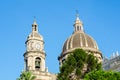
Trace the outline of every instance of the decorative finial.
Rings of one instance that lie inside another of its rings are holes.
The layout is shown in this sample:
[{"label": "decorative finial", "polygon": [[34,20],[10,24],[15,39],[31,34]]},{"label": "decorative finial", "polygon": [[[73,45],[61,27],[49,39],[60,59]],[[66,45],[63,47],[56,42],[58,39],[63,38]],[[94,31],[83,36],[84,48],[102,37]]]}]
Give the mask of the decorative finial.
[{"label": "decorative finial", "polygon": [[32,25],[33,29],[32,27],[32,31],[38,31],[37,25],[38,26],[36,22],[36,17],[34,15],[34,21]]},{"label": "decorative finial", "polygon": [[76,12],[76,17],[79,17],[79,14],[77,9]]},{"label": "decorative finial", "polygon": [[36,17],[34,15],[34,20],[32,26],[37,26]]},{"label": "decorative finial", "polygon": [[74,24],[75,30],[74,28],[75,32],[81,31],[82,32],[84,32],[83,28],[83,24],[80,20],[79,17],[78,10],[76,10],[76,19]]},{"label": "decorative finial", "polygon": [[34,22],[36,22],[36,16],[34,16]]}]

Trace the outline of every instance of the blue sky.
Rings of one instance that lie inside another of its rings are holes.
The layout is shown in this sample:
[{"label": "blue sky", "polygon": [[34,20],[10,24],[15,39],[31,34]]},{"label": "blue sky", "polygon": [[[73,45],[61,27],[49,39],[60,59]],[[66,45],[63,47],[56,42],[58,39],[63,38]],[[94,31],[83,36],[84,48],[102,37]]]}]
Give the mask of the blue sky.
[{"label": "blue sky", "polygon": [[98,44],[99,48],[103,54],[105,56],[110,57],[111,54],[117,50],[120,52],[120,1],[118,0],[1,0],[0,3],[0,36],[1,34],[0,43],[1,47],[0,48],[0,77],[1,75],[0,80],[16,80],[20,73],[23,69],[24,64],[24,60],[23,55],[26,49],[25,46],[25,42],[32,28],[31,25],[33,22],[34,16],[36,16],[36,19],[39,26],[39,33],[43,35],[45,43],[45,50],[47,55],[46,60],[46,66],[48,67],[49,71],[53,73],[57,73],[59,70],[59,64],[57,58],[61,52],[64,42],[72,33],[74,29],[73,24],[75,20],[76,10],[80,11],[79,12],[79,16],[81,20],[84,24],[84,29],[86,33],[90,35],[95,39]]}]

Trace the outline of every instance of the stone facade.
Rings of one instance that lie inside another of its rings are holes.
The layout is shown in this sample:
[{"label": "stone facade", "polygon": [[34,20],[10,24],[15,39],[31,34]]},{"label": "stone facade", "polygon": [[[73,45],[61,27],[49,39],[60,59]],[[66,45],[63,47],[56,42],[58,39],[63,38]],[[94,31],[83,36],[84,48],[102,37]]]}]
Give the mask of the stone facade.
[{"label": "stone facade", "polygon": [[110,70],[120,72],[120,56],[118,52],[117,51],[114,55],[114,52],[110,59],[104,57],[103,61],[102,66],[104,70]]},{"label": "stone facade", "polygon": [[36,80],[56,80],[56,75],[49,72],[48,73],[48,69],[47,69],[45,64],[46,54],[44,50],[44,41],[42,35],[39,34],[38,30],[38,26],[35,20],[34,19],[34,23],[32,25],[32,31],[28,37],[26,43],[25,41],[26,47],[26,52],[24,54],[25,70],[28,71],[32,72],[32,74],[36,76]]}]

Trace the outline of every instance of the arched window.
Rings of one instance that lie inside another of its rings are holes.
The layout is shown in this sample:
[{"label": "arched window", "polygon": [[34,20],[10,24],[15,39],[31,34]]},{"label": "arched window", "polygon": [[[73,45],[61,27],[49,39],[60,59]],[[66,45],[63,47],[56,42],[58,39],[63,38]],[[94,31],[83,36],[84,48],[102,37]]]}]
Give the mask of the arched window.
[{"label": "arched window", "polygon": [[41,59],[38,57],[35,59],[35,68],[38,69],[40,68]]},{"label": "arched window", "polygon": [[27,72],[28,68],[28,62],[26,58],[25,60],[25,69]]},{"label": "arched window", "polygon": [[77,31],[81,30],[80,29],[79,25],[78,27],[77,25]]},{"label": "arched window", "polygon": [[37,31],[37,26],[35,24],[35,31]]}]

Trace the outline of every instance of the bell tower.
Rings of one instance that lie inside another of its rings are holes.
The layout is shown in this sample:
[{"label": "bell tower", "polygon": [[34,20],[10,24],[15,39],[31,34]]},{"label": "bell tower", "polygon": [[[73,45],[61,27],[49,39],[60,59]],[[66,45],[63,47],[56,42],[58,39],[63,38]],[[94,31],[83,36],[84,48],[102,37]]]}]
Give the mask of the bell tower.
[{"label": "bell tower", "polygon": [[26,43],[25,41],[26,48],[26,52],[24,54],[25,70],[25,71],[38,72],[38,71],[41,72],[45,72],[45,61],[46,55],[44,49],[44,41],[42,35],[39,34],[38,30],[38,26],[36,22],[36,21],[35,19],[32,25],[32,31],[27,38]]}]

